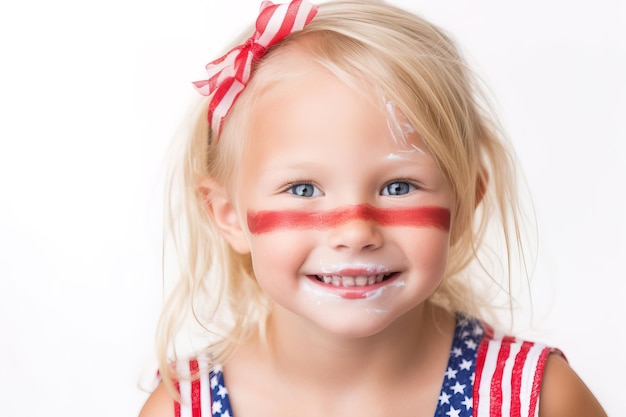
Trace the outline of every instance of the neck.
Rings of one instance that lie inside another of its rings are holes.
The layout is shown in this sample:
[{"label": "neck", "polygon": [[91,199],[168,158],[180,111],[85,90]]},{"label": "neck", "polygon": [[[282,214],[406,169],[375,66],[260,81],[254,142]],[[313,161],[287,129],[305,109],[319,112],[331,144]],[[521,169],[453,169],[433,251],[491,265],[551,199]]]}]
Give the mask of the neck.
[{"label": "neck", "polygon": [[316,385],[323,381],[325,385],[334,384],[339,386],[356,381],[378,381],[382,383],[400,379],[407,375],[415,375],[415,371],[428,368],[431,358],[436,357],[436,353],[449,351],[451,340],[451,329],[454,325],[454,317],[430,305],[420,305],[399,318],[387,328],[372,336],[356,338],[333,334],[308,323],[303,324],[302,319],[276,306],[268,327],[268,344],[270,351],[270,360],[287,380],[302,381],[303,375],[312,383]]}]

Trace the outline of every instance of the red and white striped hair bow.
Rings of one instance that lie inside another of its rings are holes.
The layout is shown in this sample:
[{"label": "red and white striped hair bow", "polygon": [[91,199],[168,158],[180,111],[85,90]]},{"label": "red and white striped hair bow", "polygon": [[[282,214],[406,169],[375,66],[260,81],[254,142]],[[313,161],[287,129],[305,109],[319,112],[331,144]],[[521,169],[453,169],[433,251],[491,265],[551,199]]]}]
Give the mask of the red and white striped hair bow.
[{"label": "red and white striped hair bow", "polygon": [[253,60],[259,60],[265,53],[267,49],[290,34],[303,29],[313,18],[317,12],[317,6],[311,4],[305,0],[295,0],[288,4],[274,4],[268,0],[262,2],[259,16],[256,21],[256,31],[245,43],[234,48],[221,58],[207,64],[206,68],[210,78],[206,80],[193,82],[200,94],[207,96],[214,94],[209,104],[208,118],[214,137],[217,138],[220,132],[222,123],[237,98],[243,90],[250,77]]}]

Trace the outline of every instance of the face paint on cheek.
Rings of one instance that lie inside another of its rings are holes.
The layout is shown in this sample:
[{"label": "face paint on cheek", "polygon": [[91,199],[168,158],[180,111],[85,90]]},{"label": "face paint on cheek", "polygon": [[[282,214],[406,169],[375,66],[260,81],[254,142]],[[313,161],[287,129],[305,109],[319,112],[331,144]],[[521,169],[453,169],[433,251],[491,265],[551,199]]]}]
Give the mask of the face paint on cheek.
[{"label": "face paint on cheek", "polygon": [[312,211],[292,210],[247,212],[247,218],[248,228],[252,234],[261,234],[281,230],[298,229],[323,230],[335,227],[354,220],[365,220],[372,221],[382,226],[428,227],[435,228],[448,232],[450,228],[450,211],[446,208],[434,206],[429,206],[409,208],[377,208],[365,204],[337,208],[339,209],[324,211]]}]

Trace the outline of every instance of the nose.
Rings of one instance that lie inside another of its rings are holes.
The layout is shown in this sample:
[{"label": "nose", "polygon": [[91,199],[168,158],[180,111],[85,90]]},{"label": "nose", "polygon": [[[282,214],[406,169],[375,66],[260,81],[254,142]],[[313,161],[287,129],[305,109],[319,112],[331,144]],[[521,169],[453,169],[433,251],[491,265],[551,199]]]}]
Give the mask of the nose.
[{"label": "nose", "polygon": [[328,242],[331,247],[338,250],[347,250],[356,252],[361,251],[371,251],[380,248],[383,243],[383,236],[379,225],[373,219],[365,218],[356,218],[331,228],[329,232]]}]

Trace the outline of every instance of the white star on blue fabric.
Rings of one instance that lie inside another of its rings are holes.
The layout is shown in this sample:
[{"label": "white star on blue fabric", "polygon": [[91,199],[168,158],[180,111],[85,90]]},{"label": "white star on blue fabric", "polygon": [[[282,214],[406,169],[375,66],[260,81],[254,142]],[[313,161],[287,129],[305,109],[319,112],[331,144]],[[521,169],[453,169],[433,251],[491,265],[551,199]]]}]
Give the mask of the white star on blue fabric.
[{"label": "white star on blue fabric", "polygon": [[451,379],[456,378],[457,370],[454,370],[449,367],[448,368],[445,374],[448,379]]},{"label": "white star on blue fabric", "polygon": [[460,393],[464,393],[464,390],[466,386],[465,384],[460,384],[459,381],[456,381],[456,383],[452,388],[455,394]]},{"label": "white star on blue fabric", "polygon": [[475,368],[478,346],[483,334],[481,323],[474,319],[468,319],[458,315],[453,344],[450,353],[449,362],[444,375],[444,381],[440,393],[438,406],[435,417],[472,417],[473,402],[472,397],[475,375]]},{"label": "white star on blue fabric", "polygon": [[466,407],[466,410],[469,410],[473,405],[473,399],[466,396],[465,397],[464,401],[463,401],[460,403]]},{"label": "white star on blue fabric", "polygon": [[216,401],[214,401],[212,405],[212,409],[214,414],[217,413],[221,413],[222,408],[222,404],[220,400]]},{"label": "white star on blue fabric", "polygon": [[473,363],[473,361],[464,359],[462,359],[462,361],[459,367],[462,370],[470,370]]},{"label": "white star on blue fabric", "polygon": [[453,407],[449,408],[451,409],[445,414],[451,417],[459,417],[459,413],[462,411],[459,409],[458,410]]},{"label": "white star on blue fabric", "polygon": [[226,388],[224,386],[220,385],[219,386],[219,390],[218,388],[217,395],[218,395],[223,399],[224,399],[228,392]]},{"label": "white star on blue fabric", "polygon": [[440,404],[450,404],[450,402],[449,400],[451,396],[445,392],[442,392],[439,397]]},{"label": "white star on blue fabric", "polygon": [[211,387],[211,397],[213,401],[211,407],[212,415],[206,417],[232,417],[231,411],[231,407],[228,395],[228,391],[223,378],[223,371],[221,366],[215,366],[210,375]]},{"label": "white star on blue fabric", "polygon": [[478,345],[477,344],[474,340],[470,339],[471,340],[466,340],[465,343],[468,348],[474,350],[476,350]]}]

